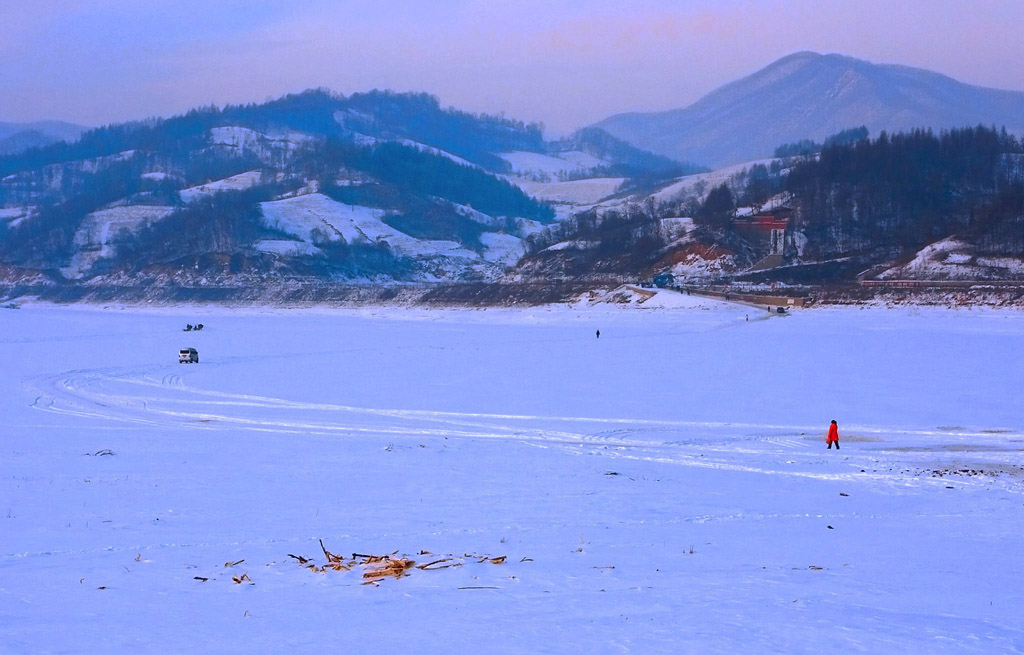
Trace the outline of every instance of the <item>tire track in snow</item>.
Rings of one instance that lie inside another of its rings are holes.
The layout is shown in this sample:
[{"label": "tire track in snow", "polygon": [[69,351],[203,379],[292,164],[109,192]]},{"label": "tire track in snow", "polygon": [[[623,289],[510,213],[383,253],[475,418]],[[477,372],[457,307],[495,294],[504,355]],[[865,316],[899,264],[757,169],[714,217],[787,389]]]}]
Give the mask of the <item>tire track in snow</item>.
[{"label": "tire track in snow", "polygon": [[[99,369],[70,371],[60,375],[35,378],[31,385],[36,395],[31,407],[45,411],[88,419],[102,419],[155,427],[215,430],[244,430],[292,435],[343,436],[379,436],[389,438],[459,438],[504,440],[585,448],[595,454],[652,462],[764,474],[782,474],[826,480],[866,479],[859,469],[879,469],[879,460],[860,459],[849,465],[859,472],[843,474],[800,469],[812,463],[806,457],[820,457],[819,448],[805,435],[819,430],[797,425],[604,417],[555,416],[359,407],[194,388],[187,385],[180,373],[166,373],[166,364],[152,369]],[[993,436],[987,432],[868,427],[851,427],[851,431],[922,438],[938,434],[947,437]],[[606,429],[594,432],[586,428],[604,425]],[[892,480],[891,474],[879,474],[880,479]],[[885,450],[872,450],[871,455],[882,455]]]}]

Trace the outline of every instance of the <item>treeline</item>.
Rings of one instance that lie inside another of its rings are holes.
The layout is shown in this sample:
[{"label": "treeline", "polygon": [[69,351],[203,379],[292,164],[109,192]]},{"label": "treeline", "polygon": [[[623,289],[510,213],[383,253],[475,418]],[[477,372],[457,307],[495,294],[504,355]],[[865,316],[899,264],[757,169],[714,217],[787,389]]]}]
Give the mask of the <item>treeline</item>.
[{"label": "treeline", "polygon": [[508,162],[492,153],[517,150],[542,151],[545,147],[542,124],[525,122],[494,115],[469,113],[453,109],[442,109],[437,97],[426,93],[401,93],[375,90],[367,93],[354,94],[344,102],[342,120],[346,129],[384,139],[405,138],[439,148],[480,165],[490,170],[509,171]]},{"label": "treeline", "polygon": [[199,107],[177,116],[103,126],[86,132],[74,144],[61,142],[0,157],[0,177],[19,171],[35,169],[50,164],[107,156],[131,150],[169,155],[194,152],[208,144],[208,133],[211,128],[238,125],[261,131],[292,130],[326,137],[341,138],[354,132],[382,139],[405,138],[438,147],[494,170],[505,170],[507,163],[490,152],[517,149],[544,150],[543,125],[483,114],[474,114],[441,107],[437,98],[428,94],[375,91],[345,97],[323,89],[312,89],[264,103],[256,104]]},{"label": "treeline", "polygon": [[921,130],[891,135],[882,132],[877,139],[824,148],[817,159],[797,162],[785,178],[785,189],[791,196],[812,252],[821,258],[875,249],[895,252],[917,248],[960,231],[978,231],[979,209],[990,206],[997,215],[1012,211],[1014,192],[1011,188],[1006,202],[1000,201],[1000,192],[1020,182],[1007,175],[1003,156],[1022,152],[1020,141],[1005,131],[978,127],[940,132]]},{"label": "treeline", "polygon": [[823,144],[814,141],[810,139],[804,139],[794,142],[781,145],[774,150],[774,157],[779,158],[806,156],[819,153],[824,148],[847,145],[869,138],[869,130],[865,125],[855,128],[847,129],[826,138]]}]

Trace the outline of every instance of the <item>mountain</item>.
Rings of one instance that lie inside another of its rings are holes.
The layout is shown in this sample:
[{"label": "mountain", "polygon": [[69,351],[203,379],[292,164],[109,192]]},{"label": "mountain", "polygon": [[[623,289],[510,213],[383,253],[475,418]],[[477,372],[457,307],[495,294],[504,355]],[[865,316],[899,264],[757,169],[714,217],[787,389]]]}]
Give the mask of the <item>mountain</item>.
[{"label": "mountain", "polygon": [[551,204],[530,195],[524,167],[572,173],[573,179],[615,174],[609,193],[632,177],[666,179],[691,170],[667,158],[642,151],[593,128],[568,141],[546,142],[539,125],[441,107],[435,96],[377,91],[344,97],[319,88],[259,104],[198,108],[179,116],[106,126],[88,131],[73,143],[60,142],[0,157],[0,278],[15,279],[43,275],[59,284],[244,286],[274,280],[374,282],[494,279],[516,263],[525,250],[524,240],[556,218]]},{"label": "mountain", "polygon": [[28,123],[10,123],[0,122],[0,155],[17,153],[31,148],[44,146],[61,141],[73,142],[89,128],[82,126],[60,121],[39,121]]},{"label": "mountain", "polygon": [[749,76],[720,87],[686,108],[654,113],[628,113],[611,116],[596,125],[616,137],[641,148],[679,160],[697,161],[714,167],[770,156],[778,145],[808,139],[818,141],[851,127],[866,126],[871,134],[926,128],[938,129],[980,125],[1005,127],[1013,133],[1024,133],[1024,92],[998,90],[969,85],[931,71],[896,65],[881,65],[841,55],[801,52],[783,58]]}]

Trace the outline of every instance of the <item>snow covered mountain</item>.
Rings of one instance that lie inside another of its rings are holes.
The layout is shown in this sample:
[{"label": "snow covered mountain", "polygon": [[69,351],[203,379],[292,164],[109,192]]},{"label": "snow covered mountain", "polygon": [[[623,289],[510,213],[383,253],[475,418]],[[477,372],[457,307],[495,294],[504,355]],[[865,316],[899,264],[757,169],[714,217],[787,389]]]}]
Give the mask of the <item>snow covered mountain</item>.
[{"label": "snow covered mountain", "polygon": [[715,167],[769,156],[778,145],[803,139],[821,140],[844,129],[864,125],[875,135],[884,130],[891,132],[922,128],[935,129],[981,125],[1005,126],[1010,132],[1024,133],[1024,92],[998,90],[968,85],[938,73],[899,65],[881,65],[836,54],[801,52],[783,58],[749,76],[721,87],[686,108],[654,113],[626,113],[609,117],[595,126],[638,147],[677,159],[696,161]]}]

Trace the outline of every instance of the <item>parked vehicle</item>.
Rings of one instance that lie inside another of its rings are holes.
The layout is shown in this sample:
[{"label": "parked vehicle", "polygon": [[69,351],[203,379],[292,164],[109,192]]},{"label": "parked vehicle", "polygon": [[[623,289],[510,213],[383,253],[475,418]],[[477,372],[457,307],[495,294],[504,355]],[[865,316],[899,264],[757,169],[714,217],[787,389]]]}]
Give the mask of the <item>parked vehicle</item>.
[{"label": "parked vehicle", "polygon": [[668,288],[674,285],[674,276],[668,272],[661,272],[653,278],[653,284],[659,288]]},{"label": "parked vehicle", "polygon": [[179,351],[179,363],[199,363],[199,358],[198,351],[194,348],[184,348]]}]

